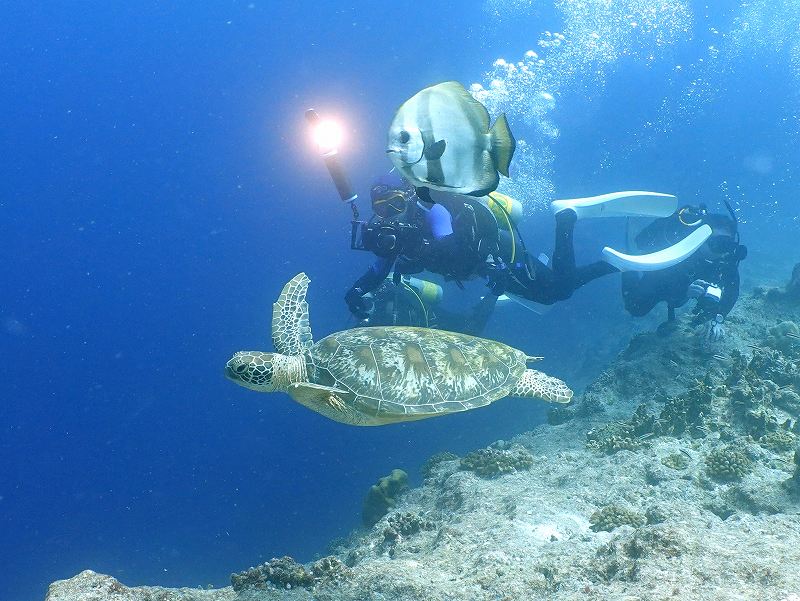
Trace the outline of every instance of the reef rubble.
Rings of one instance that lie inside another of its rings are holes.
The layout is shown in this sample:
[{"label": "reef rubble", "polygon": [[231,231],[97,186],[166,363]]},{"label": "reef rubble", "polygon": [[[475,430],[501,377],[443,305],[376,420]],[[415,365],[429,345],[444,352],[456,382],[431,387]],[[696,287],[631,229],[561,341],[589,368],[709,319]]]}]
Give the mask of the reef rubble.
[{"label": "reef rubble", "polygon": [[796,337],[800,316],[796,269],[785,291],[757,289],[744,297],[726,321],[727,337],[712,347],[692,329],[685,314],[669,338],[648,333],[635,336],[613,364],[567,408],[553,408],[549,422],[529,432],[462,457],[443,453],[424,466],[422,486],[405,490],[374,522],[331,549],[333,555],[304,566],[284,557],[232,576],[234,586],[215,590],[123,586],[115,579],[88,571],[52,584],[45,601],[353,601],[367,599],[378,601],[506,601],[545,598],[550,600],[753,599],[800,601],[800,344]]}]

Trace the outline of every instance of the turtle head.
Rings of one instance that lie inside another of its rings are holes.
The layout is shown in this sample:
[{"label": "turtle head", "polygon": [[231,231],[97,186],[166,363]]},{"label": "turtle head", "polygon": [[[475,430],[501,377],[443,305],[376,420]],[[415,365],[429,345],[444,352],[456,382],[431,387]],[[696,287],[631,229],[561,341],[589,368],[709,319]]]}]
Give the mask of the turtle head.
[{"label": "turtle head", "polygon": [[225,374],[227,378],[244,387],[261,392],[274,392],[277,388],[273,382],[275,360],[278,354],[258,351],[241,351],[234,354],[225,367]]}]

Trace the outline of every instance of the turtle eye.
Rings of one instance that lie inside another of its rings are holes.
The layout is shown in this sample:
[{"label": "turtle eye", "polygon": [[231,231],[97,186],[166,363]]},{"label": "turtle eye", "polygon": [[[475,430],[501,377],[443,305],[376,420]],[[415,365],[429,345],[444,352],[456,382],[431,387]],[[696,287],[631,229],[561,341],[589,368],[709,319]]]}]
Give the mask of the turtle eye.
[{"label": "turtle eye", "polygon": [[410,134],[408,131],[402,130],[399,135],[399,139],[402,144],[407,144],[410,140]]},{"label": "turtle eye", "polygon": [[242,374],[246,371],[247,367],[247,365],[245,364],[241,364],[235,368],[235,372],[238,374]]}]

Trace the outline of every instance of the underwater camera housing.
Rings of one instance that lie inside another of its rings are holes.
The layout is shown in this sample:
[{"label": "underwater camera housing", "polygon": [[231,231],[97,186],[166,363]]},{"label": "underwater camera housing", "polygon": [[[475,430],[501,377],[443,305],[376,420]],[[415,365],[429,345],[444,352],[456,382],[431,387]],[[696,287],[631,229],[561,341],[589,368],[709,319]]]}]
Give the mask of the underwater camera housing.
[{"label": "underwater camera housing", "polygon": [[423,240],[418,226],[396,221],[380,219],[375,219],[368,222],[355,220],[351,222],[351,249],[356,250],[368,251],[382,257],[389,257],[404,254],[414,253],[422,246]]}]

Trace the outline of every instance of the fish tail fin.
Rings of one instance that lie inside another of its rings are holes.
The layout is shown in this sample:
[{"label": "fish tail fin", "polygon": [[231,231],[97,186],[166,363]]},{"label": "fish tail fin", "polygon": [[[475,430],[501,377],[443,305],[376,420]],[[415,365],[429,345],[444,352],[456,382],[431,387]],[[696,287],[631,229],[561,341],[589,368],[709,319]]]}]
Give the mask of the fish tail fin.
[{"label": "fish tail fin", "polygon": [[498,118],[490,130],[491,144],[491,154],[497,169],[501,174],[507,177],[509,176],[509,166],[516,147],[516,141],[509,127],[505,114],[503,113]]}]

